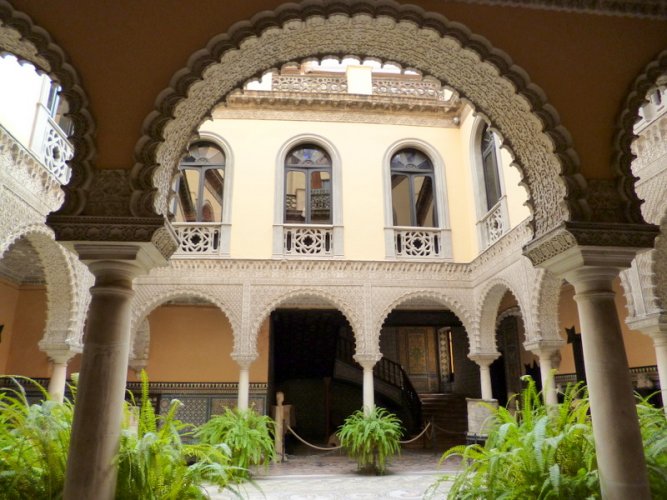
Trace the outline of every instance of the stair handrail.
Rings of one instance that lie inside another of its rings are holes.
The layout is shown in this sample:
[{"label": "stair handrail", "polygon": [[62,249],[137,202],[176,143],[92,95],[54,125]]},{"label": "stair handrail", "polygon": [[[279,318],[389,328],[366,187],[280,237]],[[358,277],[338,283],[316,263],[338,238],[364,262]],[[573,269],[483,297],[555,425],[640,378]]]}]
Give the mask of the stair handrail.
[{"label": "stair handrail", "polygon": [[[376,364],[373,369],[374,375],[380,380],[401,390],[402,396],[410,406],[412,415],[416,422],[421,422],[421,400],[407,373],[401,364],[387,358],[383,356]],[[337,342],[337,359],[353,366],[357,365],[353,355],[355,348],[353,340],[339,336]]]}]

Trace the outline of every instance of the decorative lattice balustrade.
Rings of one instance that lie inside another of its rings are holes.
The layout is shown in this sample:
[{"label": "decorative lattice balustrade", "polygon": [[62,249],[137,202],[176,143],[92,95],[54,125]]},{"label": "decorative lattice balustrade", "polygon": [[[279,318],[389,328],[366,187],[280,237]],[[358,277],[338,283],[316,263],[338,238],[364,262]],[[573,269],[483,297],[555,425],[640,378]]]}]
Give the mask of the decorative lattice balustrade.
[{"label": "decorative lattice balustrade", "polygon": [[395,253],[396,257],[420,257],[429,258],[442,256],[442,238],[440,229],[432,228],[395,228],[394,233]]},{"label": "decorative lattice balustrade", "polygon": [[509,229],[508,224],[507,212],[505,202],[505,198],[501,198],[501,200],[492,207],[479,223],[482,234],[482,240],[484,248],[487,248],[499,240],[507,231]]},{"label": "decorative lattice balustrade", "polygon": [[[325,94],[348,94],[347,78],[344,74],[340,76],[287,75],[274,75],[272,81],[272,91],[277,92],[312,93]],[[406,97],[418,98],[441,101],[445,101],[445,94],[439,82],[431,80],[427,80],[391,78],[372,78],[372,94],[379,96]]]},{"label": "decorative lattice balustrade", "polygon": [[66,135],[51,117],[47,117],[44,140],[42,145],[41,156],[44,163],[47,168],[57,179],[62,184],[67,184],[71,177],[71,169],[67,162],[73,157],[74,151],[73,147],[68,140]]},{"label": "decorative lattice balustrade", "polygon": [[221,227],[220,223],[175,223],[172,224],[180,243],[179,247],[174,255],[179,257],[190,256],[190,255],[199,257],[203,255],[219,255],[221,250]]},{"label": "decorative lattice balustrade", "polygon": [[324,256],[328,257],[333,255],[333,228],[329,226],[305,225],[283,226],[284,254],[288,256]]},{"label": "decorative lattice balustrade", "polygon": [[664,104],[665,112],[642,130],[633,144],[633,151],[637,157],[633,162],[632,166],[634,174],[641,177],[644,169],[667,155],[667,104]]},{"label": "decorative lattice balustrade", "polygon": [[272,90],[278,92],[318,93],[339,94],[343,94],[347,93],[347,80],[345,75],[339,76],[322,76],[300,75],[274,75],[272,81]]}]

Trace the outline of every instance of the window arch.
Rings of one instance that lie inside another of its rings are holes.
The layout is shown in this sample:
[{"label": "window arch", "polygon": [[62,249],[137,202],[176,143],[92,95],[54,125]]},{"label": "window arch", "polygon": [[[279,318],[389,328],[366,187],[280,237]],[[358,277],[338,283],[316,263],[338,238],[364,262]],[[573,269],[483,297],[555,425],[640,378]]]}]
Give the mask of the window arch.
[{"label": "window arch", "polygon": [[478,115],[473,125],[471,138],[473,177],[475,181],[475,199],[477,210],[477,226],[480,251],[484,250],[501,238],[509,229],[509,216],[503,180],[502,167],[499,149],[499,141],[490,124]]},{"label": "window arch", "polygon": [[392,213],[394,226],[429,227],[438,227],[436,204],[434,194],[434,171],[433,164],[429,157],[420,150],[411,147],[402,149],[395,153],[390,160],[391,180]]},{"label": "window arch", "polygon": [[315,134],[301,134],[286,141],[280,149],[276,158],[276,180],[275,184],[273,254],[274,258],[297,257],[322,258],[339,258],[343,256],[342,176],[340,154],[332,143],[325,138]]},{"label": "window arch", "polygon": [[192,143],[181,160],[173,185],[174,198],[171,204],[171,213],[173,217],[173,226],[179,239],[180,245],[176,254],[218,257],[228,257],[230,249],[231,221],[231,155],[228,145],[214,133],[200,131],[200,139]]},{"label": "window arch", "polygon": [[222,222],[222,215],[225,175],[225,155],[221,148],[209,141],[198,141],[191,145],[179,165],[179,171],[176,181],[176,204],[174,213],[176,222]]},{"label": "window arch", "polygon": [[285,158],[284,169],[284,222],[288,224],[332,224],[332,162],[328,153],[322,148],[314,144],[300,144],[289,151]]},{"label": "window arch", "polygon": [[486,210],[487,211],[491,210],[498,202],[502,196],[502,192],[498,158],[496,150],[496,140],[495,135],[489,126],[485,123],[482,128],[481,134],[480,149]]},{"label": "window arch", "polygon": [[388,258],[397,258],[452,259],[451,232],[448,225],[446,198],[445,169],[442,159],[437,150],[427,143],[418,139],[402,139],[391,146],[385,154],[383,162],[383,172],[385,192],[385,250]]}]

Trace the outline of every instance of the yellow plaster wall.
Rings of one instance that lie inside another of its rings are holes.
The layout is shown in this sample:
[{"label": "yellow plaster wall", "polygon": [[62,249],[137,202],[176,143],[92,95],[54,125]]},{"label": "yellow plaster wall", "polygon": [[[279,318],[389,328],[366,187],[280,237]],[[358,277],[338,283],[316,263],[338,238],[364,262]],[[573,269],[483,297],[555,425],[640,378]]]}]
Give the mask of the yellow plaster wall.
[{"label": "yellow plaster wall", "polygon": [[[146,370],[151,382],[238,382],[239,367],[230,355],[233,349],[233,337],[230,323],[224,314],[215,306],[195,306],[174,305],[158,307],[149,315],[150,333],[150,344],[148,364]],[[259,357],[250,367],[250,382],[268,382],[268,325],[264,323],[258,336],[258,345]],[[130,371],[129,378],[136,381],[136,375]]]},{"label": "yellow plaster wall", "polygon": [[[473,207],[469,199],[471,191],[469,168],[464,167],[468,150],[461,146],[461,130],[454,128],[354,123],[261,120],[218,118],[203,124],[201,130],[218,134],[226,140],[232,149],[234,160],[231,239],[231,257],[236,258],[268,259],[272,257],[276,169],[282,160],[277,157],[284,144],[303,133],[324,138],[336,148],[342,165],[341,174],[345,258],[355,260],[382,260],[386,257],[384,237],[385,217],[384,159],[388,151],[396,142],[408,139],[417,139],[425,142],[437,150],[445,165],[446,200],[449,222],[452,230],[454,260],[469,261],[475,256],[474,221],[469,209],[459,210],[458,207]],[[456,215],[450,212],[457,207]]]},{"label": "yellow plaster wall", "polygon": [[37,74],[34,68],[28,64],[21,65],[12,57],[0,57],[0,123],[20,142],[27,148],[29,148],[36,108],[36,104],[39,100],[43,81],[47,78]]},{"label": "yellow plaster wall", "polygon": [[[616,294],[616,305],[619,315],[622,333],[629,365],[631,367],[655,365],[656,361],[655,351],[650,337],[628,327],[625,322],[627,315],[626,301],[618,278],[614,283],[614,290]],[[581,332],[574,294],[574,288],[568,284],[564,284],[561,290],[559,309],[560,330],[562,337],[566,339],[565,329],[575,325],[577,333]],[[567,344],[561,350],[562,361],[559,369],[559,373],[575,373],[575,368],[571,345]]]}]

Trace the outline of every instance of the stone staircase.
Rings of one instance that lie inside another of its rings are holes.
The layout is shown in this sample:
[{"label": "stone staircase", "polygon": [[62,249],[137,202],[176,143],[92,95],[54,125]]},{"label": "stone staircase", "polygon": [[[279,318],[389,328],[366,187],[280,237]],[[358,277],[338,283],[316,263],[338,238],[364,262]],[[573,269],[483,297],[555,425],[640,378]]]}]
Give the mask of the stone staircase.
[{"label": "stone staircase", "polygon": [[422,402],[422,416],[424,424],[431,422],[435,427],[435,443],[429,443],[428,446],[434,445],[435,450],[444,451],[453,446],[466,443],[467,421],[467,409],[466,396],[451,393],[443,394],[428,393],[419,395]]}]

